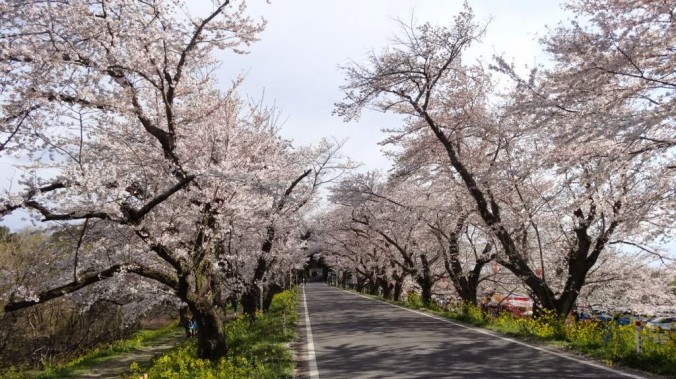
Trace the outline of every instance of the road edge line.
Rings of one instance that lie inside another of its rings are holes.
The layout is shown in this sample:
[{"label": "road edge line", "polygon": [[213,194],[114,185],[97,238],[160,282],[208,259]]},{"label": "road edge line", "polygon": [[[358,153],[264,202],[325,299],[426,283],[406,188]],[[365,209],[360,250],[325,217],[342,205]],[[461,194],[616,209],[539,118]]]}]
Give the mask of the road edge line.
[{"label": "road edge line", "polygon": [[304,307],[307,343],[307,349],[309,368],[309,373],[310,379],[319,379],[319,374],[315,353],[314,344],[309,315],[309,310],[307,304],[305,290],[305,286],[303,286],[303,303]]},{"label": "road edge line", "polygon": [[377,299],[372,298],[358,293],[337,287],[332,287],[363,298],[375,301],[431,318],[440,321],[448,323],[469,330],[494,337],[524,346],[549,354],[562,358],[583,364],[634,379],[646,379],[646,377],[625,372],[614,369],[601,364],[572,356],[563,352],[559,352],[530,344],[525,342],[500,335],[491,331],[462,324],[446,318],[426,313]]}]

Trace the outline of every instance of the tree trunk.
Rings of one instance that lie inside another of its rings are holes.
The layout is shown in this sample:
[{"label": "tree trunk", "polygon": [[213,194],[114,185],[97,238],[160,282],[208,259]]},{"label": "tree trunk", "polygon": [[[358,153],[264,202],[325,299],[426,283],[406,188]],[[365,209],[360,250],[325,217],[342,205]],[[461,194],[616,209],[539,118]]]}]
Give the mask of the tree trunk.
[{"label": "tree trunk", "polygon": [[482,267],[489,261],[477,261],[474,267],[466,276],[461,277],[457,280],[453,280],[454,285],[463,302],[473,305],[477,305],[477,295]]},{"label": "tree trunk", "polygon": [[194,318],[197,323],[197,335],[198,339],[197,344],[197,354],[199,358],[215,361],[227,355],[228,350],[224,326],[224,319],[221,313],[215,305],[205,301],[198,304],[189,305]]},{"label": "tree trunk", "polygon": [[[478,259],[470,272],[466,274],[464,273],[463,266],[460,260],[459,236],[465,226],[465,216],[459,218],[454,228],[448,232],[448,250],[444,252],[444,267],[454,287],[464,304],[477,305],[477,290],[482,269],[484,265],[493,260],[493,257]],[[491,243],[487,243],[484,248],[481,255],[485,257],[489,254],[493,247]],[[440,244],[442,241],[441,234],[436,234]]]},{"label": "tree trunk", "polygon": [[393,287],[395,287],[384,279],[379,277],[378,281],[379,285],[382,290],[382,294],[383,298],[387,299],[391,299]]},{"label": "tree trunk", "polygon": [[432,300],[432,288],[434,284],[429,263],[425,255],[421,253],[422,273],[416,277],[416,281],[421,288],[421,295],[423,303],[426,307],[430,307]]},{"label": "tree trunk", "polygon": [[259,299],[259,289],[257,286],[253,286],[242,294],[241,297],[242,312],[248,316],[251,320],[255,320],[255,314],[258,307]]},{"label": "tree trunk", "polygon": [[393,298],[394,301],[397,302],[401,301],[401,298],[403,290],[403,285],[404,277],[402,274],[402,276],[395,279],[396,280],[394,285]]},{"label": "tree trunk", "polygon": [[273,283],[269,285],[264,290],[264,297],[263,310],[264,312],[268,312],[270,308],[272,301],[273,297],[277,294],[282,292],[282,287],[275,283]]},{"label": "tree trunk", "polygon": [[197,323],[197,354],[199,358],[214,361],[226,356],[228,351],[224,326],[224,308],[220,301],[221,299],[220,282],[213,272],[213,267],[207,265],[200,268],[194,268],[186,274],[179,277],[177,294],[188,306],[193,318]]},{"label": "tree trunk", "polygon": [[423,303],[427,308],[431,304],[432,292],[432,286],[433,284],[430,277],[426,276],[419,276],[417,282],[421,288],[421,298]]},{"label": "tree trunk", "polygon": [[372,295],[378,295],[378,287],[377,283],[373,282],[374,281],[369,280],[368,289],[368,293]]},{"label": "tree trunk", "polygon": [[460,297],[463,303],[465,303],[473,305],[477,305],[477,285],[468,281],[464,281],[464,285],[460,286],[457,290]]},{"label": "tree trunk", "polygon": [[363,293],[365,281],[362,277],[357,275],[356,278],[357,283],[356,284],[356,291],[362,293]]}]

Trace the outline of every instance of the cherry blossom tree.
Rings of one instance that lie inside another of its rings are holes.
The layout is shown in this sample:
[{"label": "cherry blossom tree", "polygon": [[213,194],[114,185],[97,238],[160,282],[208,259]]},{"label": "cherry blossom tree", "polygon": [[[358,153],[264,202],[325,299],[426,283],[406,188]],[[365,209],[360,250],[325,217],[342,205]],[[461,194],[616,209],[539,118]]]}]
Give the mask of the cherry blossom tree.
[{"label": "cherry blossom tree", "polygon": [[259,183],[265,192],[266,199],[260,203],[266,204],[261,214],[261,223],[257,227],[255,241],[259,246],[255,261],[252,275],[248,275],[245,280],[245,288],[242,293],[242,303],[244,311],[252,317],[260,306],[259,298],[264,297],[263,310],[267,310],[274,295],[282,288],[284,273],[288,271],[288,266],[278,264],[284,259],[292,266],[298,268],[305,259],[305,244],[312,234],[311,229],[304,225],[304,215],[312,210],[317,201],[318,192],[322,186],[332,182],[346,171],[354,167],[353,163],[339,155],[339,151],[344,143],[325,139],[313,147],[300,148],[293,152],[288,152],[286,160],[281,160],[278,155],[277,161],[269,163],[279,166],[279,171],[273,176],[267,177],[268,183]]},{"label": "cherry blossom tree", "polygon": [[[611,117],[593,118],[588,112],[585,117],[573,118],[542,112],[543,104],[535,104],[533,91],[524,89],[523,82],[506,97],[498,97],[490,74],[480,63],[469,65],[462,60],[463,52],[480,39],[484,29],[475,22],[471,9],[467,5],[449,28],[428,25],[405,27],[400,39],[380,53],[370,53],[366,67],[356,62],[346,67],[345,101],[337,105],[336,112],[349,120],[355,118],[364,107],[399,113],[408,117],[403,127],[389,130],[392,135],[384,142],[404,148],[397,161],[401,172],[448,167],[452,172],[452,179],[464,189],[460,193],[472,202],[485,228],[499,244],[498,261],[524,282],[538,305],[564,315],[571,310],[590,271],[609,244],[634,238],[649,239],[673,229],[673,176],[667,171],[673,159],[666,155],[620,153],[621,140],[626,127],[602,137],[590,130],[586,135],[583,126],[595,123],[603,126]],[[611,109],[614,121],[627,114],[638,105],[623,104]],[[591,107],[605,102],[604,98],[597,97],[581,106]],[[573,144],[569,143],[571,130],[582,130]],[[627,125],[634,125],[632,119],[625,118]]]},{"label": "cherry blossom tree", "polygon": [[537,111],[540,120],[553,117],[574,121],[559,124],[572,143],[591,136],[595,138],[613,136],[615,144],[622,147],[621,154],[635,157],[647,152],[654,155],[674,148],[673,121],[676,87],[676,59],[673,48],[676,38],[673,32],[674,5],[667,2],[653,1],[642,2],[599,0],[575,1],[567,2],[566,7],[576,15],[575,19],[561,24],[542,39],[543,46],[555,61],[555,67],[535,67],[529,80],[521,80],[502,59],[498,62],[522,87],[525,100],[530,100],[531,112]]},{"label": "cherry blossom tree", "polygon": [[492,276],[484,270],[490,262],[494,260],[496,255],[490,233],[483,231],[481,227],[471,221],[471,213],[458,212],[453,215],[439,210],[435,210],[433,221],[427,222],[428,226],[440,245],[444,262],[444,267],[458,295],[463,302],[477,305],[479,285],[486,279]]},{"label": "cherry blossom tree", "polygon": [[315,216],[315,227],[312,239],[315,246],[325,263],[340,276],[344,283],[348,275],[356,279],[356,289],[361,292],[365,287],[373,294],[378,285],[379,275],[386,265],[385,253],[379,251],[379,246],[373,245],[369,239],[360,238],[357,230],[352,227],[351,218],[351,206],[340,206],[327,209]]},{"label": "cherry blossom tree", "polygon": [[[498,69],[512,77],[517,85],[515,112],[529,113],[531,122],[541,126],[543,131],[553,137],[560,148],[556,157],[549,158],[559,166],[575,165],[580,168],[581,162],[610,157],[619,169],[646,171],[650,175],[649,182],[667,195],[673,193],[674,143],[673,137],[676,76],[674,69],[676,60],[672,46],[675,38],[672,32],[674,7],[664,2],[652,1],[636,3],[625,1],[571,1],[566,6],[576,14],[576,19],[560,25],[541,41],[556,63],[555,67],[535,67],[528,79],[520,78],[502,58],[498,60]],[[662,208],[663,214],[658,228],[644,228],[629,240],[617,239],[612,244],[624,243],[646,251],[657,252],[655,240],[663,240],[663,232],[675,218],[674,206]],[[617,169],[605,163],[602,170],[611,172]]]},{"label": "cherry blossom tree", "polygon": [[656,314],[662,309],[667,312],[676,302],[676,295],[670,289],[670,284],[676,276],[675,266],[672,261],[666,264],[656,264],[645,259],[641,253],[629,252],[611,251],[603,256],[604,262],[593,269],[590,273],[585,286],[580,294],[580,299],[583,304],[601,304],[618,308],[626,308],[638,314]]},{"label": "cherry blossom tree", "polygon": [[2,215],[23,207],[46,221],[82,222],[83,230],[90,220],[100,220],[110,225],[93,249],[102,253],[108,244],[118,245],[129,258],[95,272],[77,272],[73,281],[8,303],[4,309],[9,312],[59,297],[120,274],[134,273],[164,284],[189,306],[200,326],[198,349],[200,357],[215,359],[227,353],[220,306],[222,290],[215,262],[227,233],[226,226],[234,214],[246,214],[260,205],[248,203],[250,197],[238,189],[265,174],[265,163],[275,159],[266,149],[282,152],[271,112],[255,104],[249,105],[236,96],[236,84],[226,93],[215,88],[213,49],[228,49],[237,52],[254,41],[264,25],[245,17],[245,3],[215,2],[212,12],[204,17],[176,16],[176,11],[187,11],[181,3],[162,2],[73,1],[66,3],[45,2],[3,3],[2,51],[0,59],[5,74],[2,85],[3,153],[30,160],[22,183],[25,190],[8,194],[3,202]]},{"label": "cherry blossom tree", "polygon": [[340,206],[331,208],[315,216],[314,229],[312,240],[316,249],[320,253],[323,260],[338,276],[338,281],[344,285],[348,276],[352,276],[356,281],[356,288],[359,292],[365,289],[375,295],[379,289],[385,298],[399,300],[402,293],[403,280],[407,275],[397,267],[390,257],[387,245],[377,244],[372,238],[365,238],[362,230],[355,228],[351,220],[352,208],[343,204]]},{"label": "cherry blossom tree", "polygon": [[[668,202],[674,191],[674,123],[675,65],[673,25],[674,6],[658,1],[636,2],[602,1],[571,1],[566,6],[576,14],[576,19],[560,25],[541,41],[556,63],[555,67],[536,67],[527,80],[521,78],[502,59],[498,60],[500,70],[514,79],[516,84],[514,112],[529,115],[530,122],[540,127],[543,133],[556,140],[557,150],[548,159],[559,167],[585,171],[583,180],[590,189],[598,190],[603,182],[614,185],[617,189],[600,191],[607,202],[624,203],[620,223],[607,244],[613,247],[602,261],[611,263],[625,260],[623,268],[635,267],[637,272],[667,272],[674,259],[673,254],[662,246],[673,237],[675,215],[673,203]],[[665,282],[660,289],[632,285],[636,292],[645,291],[644,296],[627,296],[634,305],[637,298],[650,298],[658,293],[668,294]],[[619,286],[627,287],[622,270],[612,270],[601,282],[617,277]],[[594,267],[589,277],[605,272],[605,267]],[[599,291],[598,279],[594,279],[596,292],[610,294],[612,290]]]},{"label": "cherry blossom tree", "polygon": [[[364,175],[355,175],[343,181],[333,189],[332,200],[344,204],[351,203],[350,228],[358,238],[368,239],[374,246],[374,253],[381,251],[389,255],[390,261],[414,280],[421,290],[423,303],[431,303],[433,285],[444,275],[441,263],[441,253],[437,245],[429,242],[428,228],[422,220],[424,209],[416,204],[404,205],[405,199],[410,199],[414,189],[404,183],[399,184],[379,182],[378,175],[371,173]],[[398,277],[402,282],[404,278]]]},{"label": "cherry blossom tree", "polygon": [[[360,257],[372,252],[376,255],[391,256],[392,267],[398,267],[404,275],[397,275],[396,271],[389,275],[383,275],[393,270],[384,269],[381,262],[380,277],[395,277],[395,287],[401,289],[405,277],[412,276],[423,291],[426,298],[431,295],[432,283],[446,274],[462,300],[476,305],[479,284],[492,274],[484,272],[485,265],[494,259],[495,253],[490,233],[483,232],[477,222],[481,225],[481,220],[473,220],[472,208],[460,204],[462,198],[447,191],[452,184],[447,172],[440,175],[432,174],[422,169],[405,177],[398,173],[384,181],[377,172],[351,176],[333,188],[332,201],[349,210],[350,214],[343,212],[341,221],[336,212],[329,216],[335,228],[353,231],[355,239],[362,239],[371,247],[347,248],[348,237],[334,237],[326,245],[342,244],[342,250],[348,250],[346,256]],[[386,235],[391,241],[381,235],[386,231],[373,229],[382,216],[389,223],[398,223],[398,227],[409,227],[417,237],[409,243],[396,241],[397,237],[407,235],[400,229]],[[371,209],[366,219],[357,218],[366,209]],[[411,251],[420,250],[426,253],[401,253],[402,249]],[[407,260],[398,257],[408,257],[411,264],[406,265]],[[410,257],[417,258],[420,254],[420,263]],[[438,272],[431,276],[432,267]],[[349,227],[350,221],[357,226]],[[371,257],[368,262],[375,261]],[[388,208],[394,208],[392,213]]]},{"label": "cherry blossom tree", "polygon": [[[78,352],[104,342],[126,337],[139,327],[139,322],[160,312],[166,316],[167,310],[176,309],[180,300],[165,287],[159,285],[155,282],[136,275],[124,275],[112,280],[100,281],[67,296],[6,314],[1,311],[0,333],[3,337],[0,343],[4,364],[9,365],[27,363],[42,364],[54,358]],[[74,271],[83,277],[104,266],[98,253],[89,249],[99,226],[104,226],[104,222],[91,221],[84,236],[78,226],[58,226],[49,230],[26,230],[11,234],[0,242],[2,260],[0,274],[0,303],[4,304],[10,301],[10,296],[21,298],[41,289],[55,287],[73,279]],[[111,262],[118,261],[119,246],[109,245],[106,258]]]}]

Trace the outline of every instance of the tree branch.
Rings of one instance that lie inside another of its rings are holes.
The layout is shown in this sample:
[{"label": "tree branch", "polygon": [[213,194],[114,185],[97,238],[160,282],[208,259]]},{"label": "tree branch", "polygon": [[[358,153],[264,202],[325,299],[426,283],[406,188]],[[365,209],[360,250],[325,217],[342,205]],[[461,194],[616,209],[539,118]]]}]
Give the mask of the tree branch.
[{"label": "tree branch", "polygon": [[116,264],[105,270],[86,276],[83,278],[38,294],[36,299],[13,301],[5,305],[4,312],[11,312],[43,303],[56,298],[69,294],[96,283],[113,277],[122,271],[130,272],[159,282],[173,289],[177,289],[178,285],[178,279],[173,275],[143,266],[135,265],[128,265]]},{"label": "tree branch", "polygon": [[158,195],[141,208],[137,210],[132,209],[129,207],[124,207],[123,212],[127,218],[127,222],[131,224],[138,224],[144,216],[152,210],[156,206],[166,200],[175,193],[184,188],[192,181],[195,179],[196,175],[190,175],[185,177],[180,181],[162,193]]}]

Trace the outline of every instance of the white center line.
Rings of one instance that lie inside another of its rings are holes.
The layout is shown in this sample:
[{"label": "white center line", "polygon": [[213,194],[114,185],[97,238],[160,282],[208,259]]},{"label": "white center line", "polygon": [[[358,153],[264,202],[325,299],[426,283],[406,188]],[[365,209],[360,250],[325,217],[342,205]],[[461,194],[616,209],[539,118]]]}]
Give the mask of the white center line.
[{"label": "white center line", "polygon": [[303,286],[303,303],[305,311],[305,320],[307,340],[307,348],[309,367],[310,371],[309,373],[310,379],[319,379],[319,373],[316,361],[313,339],[308,309],[305,292],[305,286]]}]

